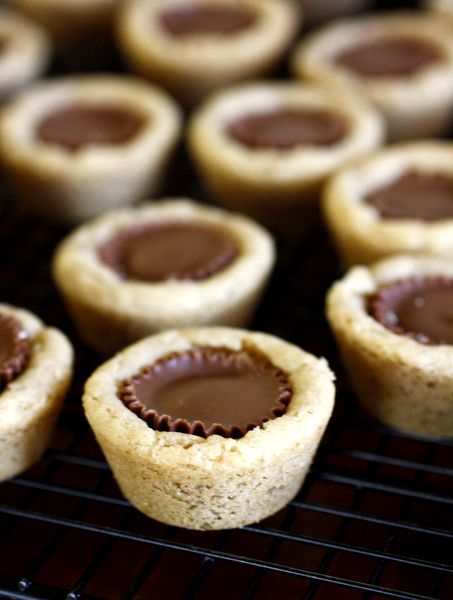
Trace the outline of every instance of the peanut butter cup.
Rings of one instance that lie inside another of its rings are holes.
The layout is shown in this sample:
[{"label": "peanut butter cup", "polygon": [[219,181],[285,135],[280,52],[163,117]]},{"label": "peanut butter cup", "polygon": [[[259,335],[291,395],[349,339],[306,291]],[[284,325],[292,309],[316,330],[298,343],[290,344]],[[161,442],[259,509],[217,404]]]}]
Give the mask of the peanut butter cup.
[{"label": "peanut butter cup", "polygon": [[398,334],[410,337],[421,343],[428,344],[453,344],[453,280],[445,277],[430,277],[429,276],[408,278],[390,283],[380,288],[369,300],[369,310],[371,315],[388,328]]},{"label": "peanut butter cup", "polygon": [[294,345],[269,334],[226,327],[193,327],[167,330],[145,338],[125,348],[95,370],[84,385],[83,404],[85,413],[123,494],[135,507],[146,515],[164,523],[196,530],[215,530],[239,527],[259,521],[283,508],[297,493],[307,473],[333,408],[334,392],[333,375],[324,359],[319,359]]},{"label": "peanut butter cup", "polygon": [[270,419],[280,417],[285,411],[291,396],[291,389],[285,374],[271,364],[261,356],[232,352],[226,349],[199,348],[183,353],[175,353],[161,359],[137,375],[124,381],[119,392],[122,400],[128,408],[137,414],[153,429],[161,431],[178,431],[206,437],[216,434],[226,438],[239,438],[255,427],[260,427]]},{"label": "peanut butter cup", "polygon": [[445,219],[453,219],[453,176],[447,176],[440,173],[431,174],[414,171],[408,171],[391,184],[375,191],[365,197],[365,201],[375,206],[384,218],[415,218],[430,221]]},{"label": "peanut butter cup", "polygon": [[238,213],[232,213],[184,198],[168,198],[153,202],[146,202],[132,208],[106,212],[98,218],[84,224],[67,236],[58,247],[53,262],[55,280],[83,340],[107,357],[140,338],[165,329],[185,326],[219,324],[233,326],[245,326],[251,321],[275,261],[275,247],[271,235],[254,221]]},{"label": "peanut butter cup", "polygon": [[331,234],[338,253],[344,265],[368,264],[390,255],[400,253],[443,255],[448,256],[453,252],[453,145],[450,140],[440,140],[413,141],[390,145],[379,151],[369,154],[353,164],[337,171],[329,180],[323,190],[321,206],[324,220]]},{"label": "peanut butter cup", "polygon": [[253,25],[256,17],[255,13],[246,5],[243,6],[212,3],[206,2],[200,4],[190,5],[180,5],[163,11],[160,18],[163,24],[172,35],[181,36],[197,34],[233,34]]},{"label": "peanut butter cup", "polygon": [[281,149],[292,148],[302,144],[328,146],[336,143],[343,139],[347,132],[347,124],[344,115],[331,111],[303,110],[289,109],[264,113],[246,115],[228,125],[227,131],[233,138],[248,146],[263,148],[269,147]]},{"label": "peanut butter cup", "polygon": [[48,143],[58,144],[73,151],[89,144],[111,144],[115,145],[125,143],[132,139],[143,127],[145,120],[140,114],[126,107],[111,105],[93,105],[75,104],[60,109],[44,118],[37,126],[37,137]]},{"label": "peanut butter cup", "polygon": [[184,280],[200,280],[220,271],[232,262],[238,254],[239,250],[234,240],[219,228],[195,223],[160,223],[134,227],[122,230],[100,247],[100,257],[125,279],[134,279],[153,282],[175,279]]},{"label": "peanut butter cup", "polygon": [[182,112],[175,102],[164,90],[128,74],[90,72],[66,75],[41,81],[16,95],[0,116],[0,158],[11,192],[21,209],[69,225],[74,225],[110,209],[133,204],[147,197],[153,197],[159,189],[181,134]]},{"label": "peanut butter cup", "polygon": [[6,304],[0,304],[0,482],[8,479],[26,470],[41,458],[49,444],[72,376],[73,362],[73,352],[71,344],[64,334],[56,328],[47,326],[36,316],[27,310]]},{"label": "peanut butter cup", "polygon": [[413,38],[395,38],[380,39],[354,46],[338,54],[335,59],[338,64],[354,71],[362,76],[371,77],[400,77],[410,75],[444,58],[439,46],[421,39]]},{"label": "peanut butter cup", "polygon": [[119,52],[131,71],[164,87],[189,110],[215,90],[238,81],[267,76],[278,70],[283,57],[299,30],[302,22],[301,11],[294,0],[132,0],[122,5],[117,18],[117,40]]},{"label": "peanut butter cup", "polygon": [[30,350],[29,344],[28,335],[20,322],[13,317],[0,312],[0,392],[6,384],[12,380],[23,371],[26,365]]},{"label": "peanut butter cup", "polygon": [[391,10],[371,12],[366,14],[333,21],[318,28],[302,38],[292,54],[290,71],[298,78],[353,89],[374,104],[382,113],[386,120],[389,141],[433,137],[447,134],[451,130],[453,109],[453,38],[450,24],[427,11]]},{"label": "peanut butter cup", "polygon": [[326,313],[340,351],[341,357],[353,389],[363,407],[378,420],[392,427],[420,435],[453,437],[453,379],[451,366],[453,362],[453,268],[450,260],[431,256],[396,255],[365,266],[351,267],[343,278],[335,283],[327,294]]},{"label": "peanut butter cup", "polygon": [[328,177],[346,163],[377,148],[384,140],[384,123],[380,114],[369,104],[356,95],[337,89],[301,82],[277,80],[262,80],[231,86],[212,95],[192,113],[187,130],[188,147],[200,177],[212,199],[226,208],[246,213],[290,243],[301,240],[319,219],[318,203],[319,193]]}]

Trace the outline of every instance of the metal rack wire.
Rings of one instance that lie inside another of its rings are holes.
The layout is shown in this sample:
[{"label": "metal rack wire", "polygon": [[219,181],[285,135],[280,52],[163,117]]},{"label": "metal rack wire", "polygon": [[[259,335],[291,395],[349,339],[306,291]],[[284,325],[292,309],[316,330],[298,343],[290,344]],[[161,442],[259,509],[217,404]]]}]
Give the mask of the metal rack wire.
[{"label": "metal rack wire", "polygon": [[278,514],[258,524],[238,530],[218,532],[192,532],[164,526],[141,515],[122,498],[83,415],[80,400],[84,380],[100,360],[79,341],[64,310],[50,276],[50,261],[55,245],[66,232],[62,228],[19,215],[5,208],[2,212],[0,287],[2,300],[28,307],[48,322],[64,329],[74,342],[77,358],[75,379],[50,449],[37,465],[24,474],[0,485],[0,598],[23,600],[131,600],[135,598],[217,600],[284,598],[370,600],[399,599],[405,600],[452,599],[453,591],[453,442],[428,440],[398,433],[377,424],[361,411],[351,393],[322,313],[324,293],[338,273],[334,254],[321,226],[297,248],[281,248],[278,264],[253,326],[274,333],[328,358],[338,375],[338,403],[307,479],[297,498]]}]

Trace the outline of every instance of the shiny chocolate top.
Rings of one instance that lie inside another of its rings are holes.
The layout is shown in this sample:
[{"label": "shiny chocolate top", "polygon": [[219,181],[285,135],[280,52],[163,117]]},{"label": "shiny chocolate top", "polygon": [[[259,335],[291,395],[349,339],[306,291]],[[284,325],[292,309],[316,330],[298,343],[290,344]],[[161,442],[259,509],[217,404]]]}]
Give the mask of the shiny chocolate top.
[{"label": "shiny chocolate top", "polygon": [[12,380],[25,369],[30,351],[30,347],[27,333],[20,322],[14,318],[1,312],[0,314],[0,391],[4,388],[6,384]]},{"label": "shiny chocolate top", "polygon": [[284,414],[291,397],[291,388],[286,376],[263,356],[248,352],[237,353],[227,349],[197,348],[191,351],[170,354],[135,376],[124,381],[119,392],[120,397],[128,408],[145,420],[151,428],[161,431],[177,431],[206,437],[215,434],[225,437],[241,438],[249,430],[261,426],[267,421]]},{"label": "shiny chocolate top", "polygon": [[206,2],[198,5],[184,6],[186,5],[177,6],[163,11],[160,17],[163,25],[169,33],[175,36],[188,36],[194,34],[207,34],[211,33],[222,34],[233,34],[251,26],[255,22],[256,15],[246,7],[238,4],[234,6],[230,6],[219,4]]},{"label": "shiny chocolate top", "polygon": [[140,130],[144,124],[145,119],[135,111],[124,106],[102,105],[93,105],[80,103],[67,106],[52,113],[43,119],[37,127],[37,135],[40,140],[62,146],[73,151],[90,144],[104,144],[119,145],[130,141]]},{"label": "shiny chocolate top", "polygon": [[193,223],[179,223],[175,222],[143,225],[122,230],[104,244],[100,249],[101,259],[126,279],[133,279],[154,282],[176,279],[197,280],[206,278],[229,265],[237,257],[239,250],[234,240],[217,227]]},{"label": "shiny chocolate top", "polygon": [[412,218],[430,221],[453,218],[453,178],[440,174],[427,174],[411,171],[405,174],[391,184],[376,191],[365,197],[365,201],[376,207],[382,217],[395,219]]},{"label": "shiny chocolate top", "polygon": [[382,287],[370,298],[369,305],[370,314],[388,328],[396,333],[410,337],[423,344],[453,344],[453,278],[437,276],[415,276],[393,282]]},{"label": "shiny chocolate top", "polygon": [[284,149],[288,149],[300,145],[318,145],[325,146],[332,145],[343,139],[347,132],[347,123],[342,115],[329,111],[297,109],[286,109],[264,113],[248,114],[230,123],[227,130],[228,134],[241,143],[251,147]]},{"label": "shiny chocolate top", "polygon": [[415,38],[395,37],[365,42],[354,46],[338,55],[335,62],[363,76],[376,77],[397,77],[410,75],[427,66],[442,59],[442,53],[439,47],[424,40]]}]

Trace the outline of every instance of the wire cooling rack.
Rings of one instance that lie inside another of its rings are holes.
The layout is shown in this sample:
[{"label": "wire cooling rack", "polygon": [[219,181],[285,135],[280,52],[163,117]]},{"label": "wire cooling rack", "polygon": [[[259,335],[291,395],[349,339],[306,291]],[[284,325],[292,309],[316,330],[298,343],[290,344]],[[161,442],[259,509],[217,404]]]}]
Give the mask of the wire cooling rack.
[{"label": "wire cooling rack", "polygon": [[217,532],[192,532],[158,524],[137,512],[121,495],[85,419],[80,400],[84,381],[100,360],[79,341],[50,277],[50,260],[56,244],[67,233],[63,228],[20,215],[2,204],[0,288],[1,300],[29,308],[46,321],[63,329],[73,341],[76,351],[76,375],[51,446],[42,460],[25,473],[0,485],[0,598],[48,600],[128,600],[146,598],[154,600],[325,599],[363,600],[453,598],[453,442],[426,440],[404,435],[380,426],[361,411],[350,391],[323,314],[324,294],[335,277],[339,276],[334,253],[321,224],[299,246],[279,249],[278,263],[252,328],[268,331],[298,344],[317,355],[325,355],[336,372],[338,393],[336,408],[301,493],[283,510],[263,522],[236,530]]}]

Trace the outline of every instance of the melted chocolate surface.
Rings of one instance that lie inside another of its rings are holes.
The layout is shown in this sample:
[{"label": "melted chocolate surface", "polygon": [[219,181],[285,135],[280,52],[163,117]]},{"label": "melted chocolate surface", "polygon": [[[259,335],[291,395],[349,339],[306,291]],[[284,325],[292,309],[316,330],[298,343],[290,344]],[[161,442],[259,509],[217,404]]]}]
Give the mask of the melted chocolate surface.
[{"label": "melted chocolate surface", "polygon": [[408,76],[433,63],[442,59],[442,53],[438,47],[422,39],[398,37],[394,38],[385,38],[356,45],[340,54],[336,58],[336,63],[353,71],[363,76],[374,77],[395,77]]},{"label": "melted chocolate surface", "polygon": [[382,287],[370,298],[369,307],[370,314],[388,328],[396,333],[410,337],[423,344],[453,344],[453,278],[441,277],[419,276],[396,281]]},{"label": "melted chocolate surface", "polygon": [[182,5],[174,8],[170,8],[162,12],[161,17],[161,22],[168,32],[175,36],[188,36],[194,34],[206,34],[213,33],[225,35],[230,35],[252,26],[257,16],[245,7],[237,5],[235,6],[229,6],[207,2],[206,4],[187,6]]},{"label": "melted chocolate surface", "polygon": [[205,437],[216,434],[226,437],[242,437],[247,431],[283,414],[290,399],[291,389],[286,376],[263,357],[246,353],[238,353],[223,349],[199,348],[194,350],[181,353],[174,353],[161,359],[141,373],[123,382],[120,396],[126,406],[147,422],[150,427],[162,431],[179,431]]},{"label": "melted chocolate surface", "polygon": [[246,115],[230,124],[227,130],[228,134],[241,143],[251,147],[287,149],[300,145],[312,145],[329,146],[341,141],[347,132],[347,125],[345,120],[340,114],[324,111],[287,109],[289,110],[277,110],[272,112]]},{"label": "melted chocolate surface", "polygon": [[453,218],[453,178],[440,174],[426,174],[410,171],[391,184],[374,192],[366,197],[365,201],[375,206],[383,217],[396,219],[405,218],[412,218],[430,221]]},{"label": "melted chocolate surface", "polygon": [[189,279],[193,280],[204,279],[226,267],[235,259],[239,252],[237,245],[227,234],[215,227],[192,223],[174,223],[153,224],[131,228],[120,232],[100,248],[100,258],[124,278],[155,282],[173,279]]},{"label": "melted chocolate surface", "polygon": [[105,105],[93,106],[95,105],[73,104],[54,112],[42,120],[37,129],[38,138],[46,142],[59,145],[73,151],[89,144],[106,144],[119,145],[130,141],[140,130],[146,120],[136,112],[126,107]]},{"label": "melted chocolate surface", "polygon": [[26,366],[30,350],[28,337],[22,325],[19,321],[12,317],[0,312],[0,391],[4,388],[6,384],[12,380],[24,370]]}]

